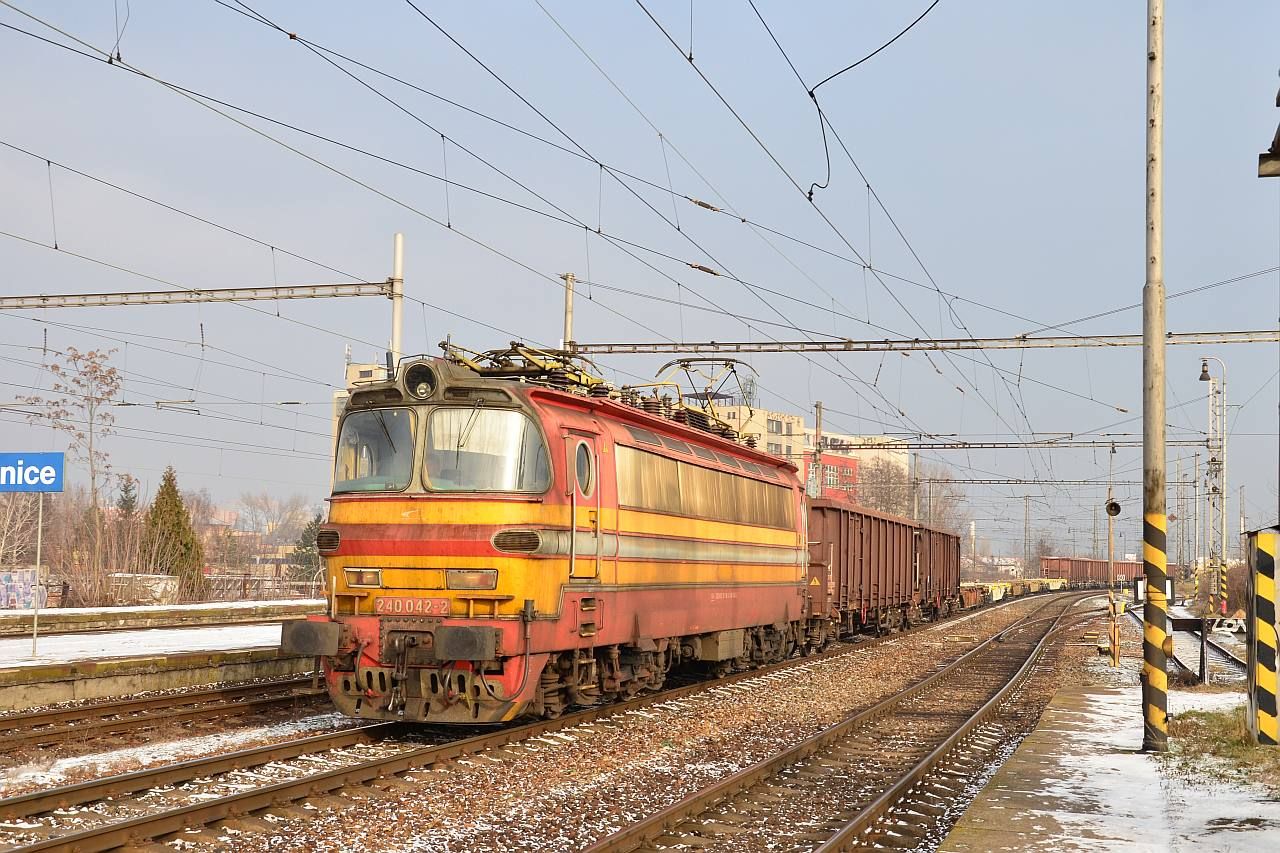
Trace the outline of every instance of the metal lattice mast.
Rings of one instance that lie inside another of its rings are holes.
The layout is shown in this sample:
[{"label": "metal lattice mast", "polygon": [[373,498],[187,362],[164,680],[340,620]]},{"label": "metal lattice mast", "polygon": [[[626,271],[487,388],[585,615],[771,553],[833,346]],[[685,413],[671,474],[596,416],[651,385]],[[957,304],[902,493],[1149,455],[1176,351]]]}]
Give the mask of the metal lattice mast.
[{"label": "metal lattice mast", "polygon": [[1218,611],[1225,614],[1227,610],[1227,516],[1225,366],[1220,359],[1213,358],[1220,364],[1222,378],[1209,374],[1208,357],[1202,361],[1201,379],[1208,382],[1208,413],[1206,481],[1207,514],[1206,521],[1210,599],[1212,604],[1216,598]]}]

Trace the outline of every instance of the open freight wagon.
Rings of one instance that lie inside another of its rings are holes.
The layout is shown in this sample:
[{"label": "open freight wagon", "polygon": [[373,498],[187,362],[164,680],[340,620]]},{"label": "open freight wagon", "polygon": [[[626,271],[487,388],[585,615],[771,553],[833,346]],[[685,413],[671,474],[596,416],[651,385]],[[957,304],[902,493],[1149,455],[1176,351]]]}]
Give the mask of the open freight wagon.
[{"label": "open freight wagon", "polygon": [[827,619],[838,635],[892,630],[945,615],[959,609],[960,577],[959,537],[905,519],[829,499],[810,500],[808,520],[810,558],[807,588],[810,616]]}]

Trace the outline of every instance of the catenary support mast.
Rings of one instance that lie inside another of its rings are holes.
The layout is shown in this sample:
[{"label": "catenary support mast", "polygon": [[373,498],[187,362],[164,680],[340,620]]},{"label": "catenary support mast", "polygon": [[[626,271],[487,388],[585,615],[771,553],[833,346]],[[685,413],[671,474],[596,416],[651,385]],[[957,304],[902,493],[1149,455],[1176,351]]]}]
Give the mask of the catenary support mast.
[{"label": "catenary support mast", "polygon": [[1146,279],[1143,291],[1143,418],[1144,431],[1143,554],[1146,589],[1144,612],[1144,664],[1142,676],[1143,724],[1143,751],[1165,752],[1168,748],[1167,709],[1167,650],[1168,636],[1166,588],[1167,550],[1165,427],[1165,299],[1162,263],[1163,0],[1148,0],[1147,33],[1147,128]]}]

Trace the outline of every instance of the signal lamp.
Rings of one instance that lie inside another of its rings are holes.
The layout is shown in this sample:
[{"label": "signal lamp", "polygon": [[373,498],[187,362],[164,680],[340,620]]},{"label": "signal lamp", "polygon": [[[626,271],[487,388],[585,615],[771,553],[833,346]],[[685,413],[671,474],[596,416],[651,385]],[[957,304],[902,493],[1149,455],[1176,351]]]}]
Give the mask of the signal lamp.
[{"label": "signal lamp", "polygon": [[1106,513],[1111,517],[1115,517],[1119,515],[1121,511],[1121,507],[1119,503],[1113,500],[1107,502],[1105,506]]}]

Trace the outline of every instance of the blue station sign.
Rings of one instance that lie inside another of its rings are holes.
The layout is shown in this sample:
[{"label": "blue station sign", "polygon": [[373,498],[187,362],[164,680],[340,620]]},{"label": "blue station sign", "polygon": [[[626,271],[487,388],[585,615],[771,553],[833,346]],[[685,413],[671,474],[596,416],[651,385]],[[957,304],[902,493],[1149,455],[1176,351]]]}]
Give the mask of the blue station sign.
[{"label": "blue station sign", "polygon": [[0,453],[0,493],[17,492],[62,492],[64,488],[64,472],[65,454],[61,452]]}]

